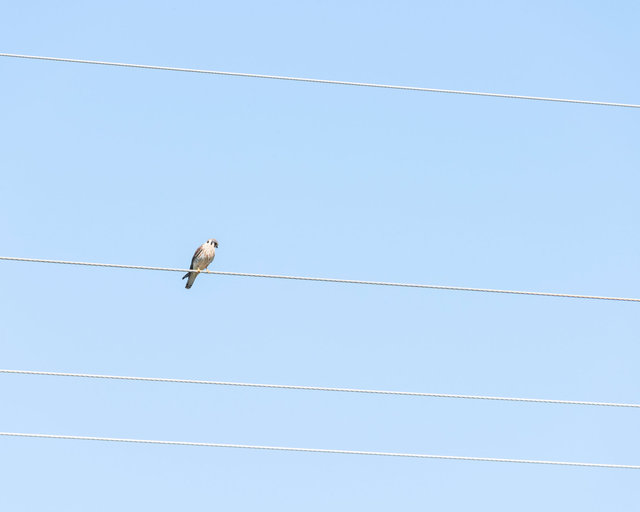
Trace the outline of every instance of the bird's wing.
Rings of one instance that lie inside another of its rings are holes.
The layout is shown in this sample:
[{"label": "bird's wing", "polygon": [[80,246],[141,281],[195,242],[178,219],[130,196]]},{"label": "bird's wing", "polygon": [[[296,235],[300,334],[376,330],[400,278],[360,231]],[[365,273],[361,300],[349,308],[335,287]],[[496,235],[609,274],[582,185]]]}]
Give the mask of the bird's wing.
[{"label": "bird's wing", "polygon": [[200,256],[202,254],[204,245],[201,245],[195,252],[191,262],[190,269],[194,269],[194,266],[195,262]]}]

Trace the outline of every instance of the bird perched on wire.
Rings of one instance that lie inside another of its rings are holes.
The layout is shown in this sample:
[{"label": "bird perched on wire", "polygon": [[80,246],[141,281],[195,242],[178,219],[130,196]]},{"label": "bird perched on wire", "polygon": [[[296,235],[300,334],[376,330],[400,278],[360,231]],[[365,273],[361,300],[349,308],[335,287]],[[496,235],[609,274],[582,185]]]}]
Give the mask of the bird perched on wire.
[{"label": "bird perched on wire", "polygon": [[182,279],[188,278],[188,280],[185,287],[190,290],[199,272],[205,270],[213,260],[215,256],[215,251],[218,247],[218,241],[215,239],[209,239],[196,250],[192,259],[190,269],[194,271],[184,275]]}]

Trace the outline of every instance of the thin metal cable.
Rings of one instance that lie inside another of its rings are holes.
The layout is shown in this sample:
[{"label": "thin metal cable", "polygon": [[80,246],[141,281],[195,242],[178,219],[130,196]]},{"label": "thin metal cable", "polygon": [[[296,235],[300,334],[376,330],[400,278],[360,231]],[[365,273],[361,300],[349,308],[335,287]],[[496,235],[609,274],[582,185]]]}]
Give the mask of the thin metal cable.
[{"label": "thin metal cable", "polygon": [[420,87],[371,83],[296,77],[250,73],[245,73],[163,66],[147,65],[105,61],[40,56],[8,53],[0,53],[0,57],[9,57],[13,58],[75,63],[134,68],[183,72],[242,77],[327,84],[376,88],[454,94],[514,99],[569,103],[632,108],[640,108],[640,104],[632,104],[612,102],[570,99],[547,97],[494,93]]},{"label": "thin metal cable", "polygon": [[[524,295],[584,299],[633,302],[640,302],[640,298],[632,298],[574,294],[510,290],[452,286],[391,282],[345,279],[265,274],[219,271],[211,271],[207,270],[200,273],[204,274],[225,275],[231,276],[294,280],[368,285],[415,288],[459,291],[464,291],[494,293]],[[186,269],[130,265],[84,262],[0,256],[0,260],[42,263],[74,265],[99,267],[176,272],[186,273],[192,270]]]},{"label": "thin metal cable", "polygon": [[11,374],[66,377],[150,382],[210,385],[259,388],[333,392],[371,394],[422,397],[503,401],[554,404],[592,406],[635,408],[640,408],[640,404],[566,400],[510,397],[417,392],[350,388],[291,385],[202,380],[127,376],[112,375],[60,372],[0,369],[0,374]]},{"label": "thin metal cable", "polygon": [[640,469],[640,465],[605,464],[601,463],[554,461],[479,457],[423,454],[351,450],[327,449],[272,446],[237,444],[157,440],[99,437],[26,433],[0,432],[0,436],[26,437],[35,438],[114,442],[204,447],[227,448],[280,451],[358,455],[434,459],[514,463],[588,467],[626,469]]}]

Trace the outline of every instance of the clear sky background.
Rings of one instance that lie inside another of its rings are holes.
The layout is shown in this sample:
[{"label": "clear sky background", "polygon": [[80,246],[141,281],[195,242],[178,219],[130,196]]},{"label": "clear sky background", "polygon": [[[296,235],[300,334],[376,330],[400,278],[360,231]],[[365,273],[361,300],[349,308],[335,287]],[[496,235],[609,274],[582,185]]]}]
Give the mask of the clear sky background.
[{"label": "clear sky background", "polygon": [[[221,243],[211,269],[639,297],[639,110],[307,84],[6,59],[0,59],[0,255],[178,267],[187,267],[196,247],[213,236]],[[179,274],[0,262],[0,367],[4,368],[639,403],[639,304],[204,276],[187,292]],[[3,2],[0,24],[0,51],[64,57],[634,103],[640,102],[638,2],[335,2],[111,2]],[[524,510],[632,510],[640,499],[637,471],[8,438],[0,438],[0,507],[4,510]],[[639,410],[420,398],[393,397],[0,375],[0,430],[5,431],[629,464],[640,464]]]}]

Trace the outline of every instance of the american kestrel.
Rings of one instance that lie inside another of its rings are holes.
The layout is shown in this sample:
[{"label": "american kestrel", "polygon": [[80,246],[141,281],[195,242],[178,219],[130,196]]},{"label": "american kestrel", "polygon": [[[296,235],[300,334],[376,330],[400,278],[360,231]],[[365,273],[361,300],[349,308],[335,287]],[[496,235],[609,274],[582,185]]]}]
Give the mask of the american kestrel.
[{"label": "american kestrel", "polygon": [[205,270],[213,260],[215,256],[215,249],[218,248],[218,241],[215,239],[209,239],[196,250],[192,259],[190,267],[195,272],[189,272],[184,275],[182,279],[188,278],[186,286],[187,290],[191,288],[199,272]]}]

